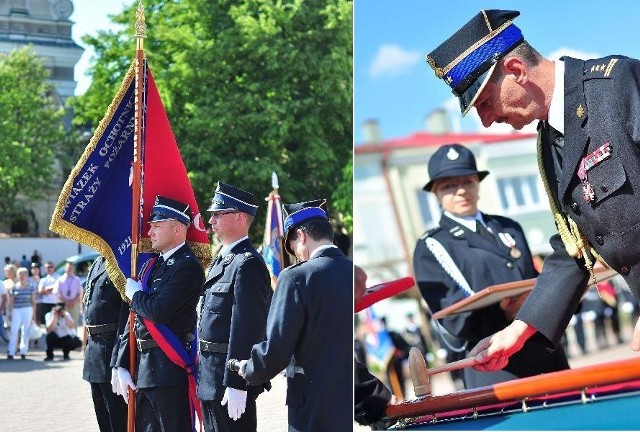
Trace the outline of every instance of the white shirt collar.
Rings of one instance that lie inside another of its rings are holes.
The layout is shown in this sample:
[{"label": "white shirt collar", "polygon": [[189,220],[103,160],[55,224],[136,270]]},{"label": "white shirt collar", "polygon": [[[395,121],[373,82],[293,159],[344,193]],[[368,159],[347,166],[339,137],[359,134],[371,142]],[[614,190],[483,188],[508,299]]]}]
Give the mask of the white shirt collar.
[{"label": "white shirt collar", "polygon": [[555,79],[553,92],[547,119],[547,123],[559,132],[564,135],[564,81],[565,65],[563,61],[558,60],[553,63],[555,64],[554,71]]},{"label": "white shirt collar", "polygon": [[180,248],[186,243],[184,242],[182,242],[182,243],[170,250],[166,252],[161,254],[161,257],[162,255],[164,261],[167,261],[170,257],[172,255]]},{"label": "white shirt collar", "polygon": [[227,255],[233,248],[234,246],[247,239],[248,239],[248,236],[245,236],[228,245],[223,246],[218,254],[223,257]]},{"label": "white shirt collar", "polygon": [[470,230],[476,232],[476,220],[480,221],[482,224],[486,226],[481,212],[478,210],[475,216],[456,216],[449,212],[445,210],[444,213],[445,215],[455,221],[464,226]]},{"label": "white shirt collar", "polygon": [[309,259],[311,259],[319,255],[323,250],[331,248],[336,248],[338,247],[332,244],[326,244],[328,245],[323,245],[316,248],[310,255]]}]

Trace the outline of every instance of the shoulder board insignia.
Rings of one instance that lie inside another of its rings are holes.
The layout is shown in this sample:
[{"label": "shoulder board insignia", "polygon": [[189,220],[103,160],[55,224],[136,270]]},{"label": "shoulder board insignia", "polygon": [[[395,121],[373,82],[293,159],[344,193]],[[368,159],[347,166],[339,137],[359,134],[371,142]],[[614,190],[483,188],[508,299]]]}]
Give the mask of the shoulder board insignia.
[{"label": "shoulder board insignia", "polygon": [[420,239],[424,240],[425,239],[430,236],[431,236],[440,230],[440,227],[438,226],[424,232],[420,237]]},{"label": "shoulder board insignia", "polygon": [[585,61],[584,66],[584,78],[585,80],[597,78],[611,78],[614,68],[620,59],[617,58],[600,59],[590,60]]},{"label": "shoulder board insignia", "polygon": [[448,231],[455,237],[459,237],[463,235],[464,235],[464,231],[460,226],[456,226],[452,228]]}]

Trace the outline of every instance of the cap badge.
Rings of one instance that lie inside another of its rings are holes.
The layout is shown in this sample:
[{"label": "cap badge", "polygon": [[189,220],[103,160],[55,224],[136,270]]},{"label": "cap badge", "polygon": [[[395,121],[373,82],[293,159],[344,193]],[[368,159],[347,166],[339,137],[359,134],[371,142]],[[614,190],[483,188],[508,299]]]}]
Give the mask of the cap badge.
[{"label": "cap badge", "polygon": [[427,55],[426,60],[429,65],[434,71],[437,77],[437,78],[441,79],[444,75],[444,70],[441,68],[437,67],[435,61],[431,56]]},{"label": "cap badge", "polygon": [[224,204],[224,201],[218,198],[215,198],[213,201],[215,204],[220,205]]},{"label": "cap badge", "polygon": [[460,153],[455,150],[456,149],[450,148],[446,155],[448,159],[453,161],[458,159],[460,155],[458,154]]}]

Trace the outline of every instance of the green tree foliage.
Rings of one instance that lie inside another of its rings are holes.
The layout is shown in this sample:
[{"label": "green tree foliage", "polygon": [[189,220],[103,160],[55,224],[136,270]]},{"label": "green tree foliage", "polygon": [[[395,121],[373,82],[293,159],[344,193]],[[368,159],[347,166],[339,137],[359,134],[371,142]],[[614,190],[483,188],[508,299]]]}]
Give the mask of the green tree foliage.
[{"label": "green tree foliage", "polygon": [[49,73],[31,46],[13,50],[10,54],[0,54],[0,161],[0,194],[3,200],[0,223],[5,224],[14,220],[23,210],[15,197],[19,196],[34,199],[42,198],[44,192],[49,190],[54,173],[54,155],[64,136],[62,119],[64,115],[64,111],[51,84],[46,81]]},{"label": "green tree foliage", "polygon": [[[351,176],[344,173],[351,170],[352,146],[352,2],[347,0],[173,0],[149,0],[144,3],[149,36],[145,41],[145,49],[200,206],[205,209],[219,179],[250,191],[260,198],[267,196],[271,188],[271,173],[275,171],[279,178],[281,195],[284,202],[294,202],[322,197],[329,199],[329,210],[344,218],[341,222],[351,224]],[[75,101],[76,121],[84,125],[97,125],[117,88],[134,54],[133,24],[135,13],[136,4],[113,19],[124,28],[83,40],[96,49],[97,57],[91,69],[93,82],[86,94]],[[254,223],[253,238],[257,241],[261,235],[266,206],[262,206]]]}]

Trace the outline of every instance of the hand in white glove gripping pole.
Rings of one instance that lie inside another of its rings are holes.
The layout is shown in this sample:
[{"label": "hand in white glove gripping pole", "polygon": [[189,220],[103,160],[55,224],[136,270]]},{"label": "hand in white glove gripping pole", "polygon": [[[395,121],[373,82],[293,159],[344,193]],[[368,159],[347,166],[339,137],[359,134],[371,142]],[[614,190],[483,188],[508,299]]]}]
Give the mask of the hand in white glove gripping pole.
[{"label": "hand in white glove gripping pole", "polygon": [[245,411],[246,405],[247,392],[243,390],[239,390],[234,388],[226,387],[224,395],[220,405],[225,406],[223,405],[227,404],[228,412],[229,417],[235,421],[238,420]]},{"label": "hand in white glove gripping pole", "polygon": [[126,297],[130,300],[132,300],[133,296],[136,292],[141,290],[141,283],[130,278],[127,278],[126,286],[125,289],[125,293]]},{"label": "hand in white glove gripping pole", "polygon": [[115,394],[120,395],[121,393],[119,382],[117,374],[117,368],[113,367],[115,368],[112,368],[111,377],[112,392]]},{"label": "hand in white glove gripping pole", "polygon": [[122,396],[128,405],[129,389],[130,388],[136,391],[136,387],[131,378],[131,376],[128,370],[119,366],[116,371],[118,382],[118,390],[119,390],[118,394]]}]

